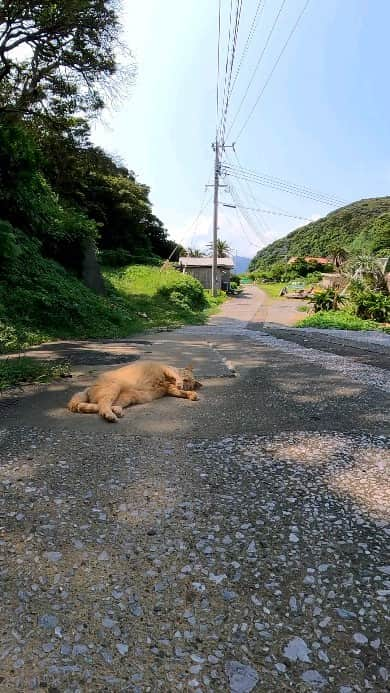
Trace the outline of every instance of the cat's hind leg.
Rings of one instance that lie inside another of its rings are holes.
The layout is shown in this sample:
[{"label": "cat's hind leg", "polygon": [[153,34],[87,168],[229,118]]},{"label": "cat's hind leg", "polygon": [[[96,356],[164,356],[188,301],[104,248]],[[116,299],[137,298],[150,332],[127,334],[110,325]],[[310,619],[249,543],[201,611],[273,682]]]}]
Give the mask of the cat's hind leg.
[{"label": "cat's hind leg", "polygon": [[140,404],[148,403],[156,399],[163,397],[166,393],[166,385],[154,388],[142,390],[140,389],[128,389],[120,393],[119,397],[115,400],[115,404],[113,410],[116,408],[124,408]]},{"label": "cat's hind leg", "polygon": [[99,409],[97,404],[93,403],[80,403],[76,411],[80,413],[98,413]]},{"label": "cat's hind leg", "polygon": [[81,404],[88,403],[89,399],[88,394],[88,388],[83,391],[75,394],[68,403],[67,408],[72,412],[79,412],[84,410],[80,408]]}]

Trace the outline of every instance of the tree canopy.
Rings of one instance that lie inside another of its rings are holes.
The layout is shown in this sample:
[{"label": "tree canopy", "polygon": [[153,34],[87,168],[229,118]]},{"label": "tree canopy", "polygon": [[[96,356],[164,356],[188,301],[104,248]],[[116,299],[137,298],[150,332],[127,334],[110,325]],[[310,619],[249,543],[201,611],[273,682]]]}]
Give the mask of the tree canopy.
[{"label": "tree canopy", "polygon": [[54,115],[59,111],[94,113],[103,106],[105,93],[108,88],[112,89],[113,79],[119,71],[116,55],[119,45],[120,27],[116,4],[113,0],[68,0],[64,2],[48,0],[3,0],[0,7],[0,111],[19,117],[45,109],[45,113]]},{"label": "tree canopy", "polygon": [[389,197],[371,198],[358,201],[331,213],[319,220],[298,228],[287,235],[260,250],[251,262],[250,269],[265,268],[276,262],[284,260],[288,257],[295,256],[326,256],[331,255],[333,251],[341,248],[348,252],[373,253],[379,256],[385,249],[390,247],[390,196]]},{"label": "tree canopy", "polygon": [[117,264],[139,261],[152,262],[178,255],[174,242],[169,240],[163,224],[153,213],[148,186],[138,180],[134,172],[90,141],[90,121],[104,106],[120,86],[122,80],[132,78],[134,71],[128,51],[126,67],[118,63],[118,55],[127,55],[120,42],[119,6],[117,0],[68,0],[62,3],[51,0],[3,0],[0,4],[0,220],[4,222],[0,232],[0,256],[11,262],[13,248],[22,237],[15,232],[19,229],[39,242],[43,254],[79,274],[85,246],[93,244],[101,255],[102,261]]}]

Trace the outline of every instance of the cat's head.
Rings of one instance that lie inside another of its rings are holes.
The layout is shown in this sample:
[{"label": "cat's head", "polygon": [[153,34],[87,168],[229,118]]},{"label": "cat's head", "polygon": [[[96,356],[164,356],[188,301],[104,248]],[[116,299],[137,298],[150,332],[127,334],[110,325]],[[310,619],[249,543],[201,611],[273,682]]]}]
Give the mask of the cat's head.
[{"label": "cat's head", "polygon": [[200,382],[194,378],[193,367],[191,364],[184,368],[180,369],[180,372],[182,380],[182,385],[181,389],[185,391],[192,391],[197,389],[202,386]]}]

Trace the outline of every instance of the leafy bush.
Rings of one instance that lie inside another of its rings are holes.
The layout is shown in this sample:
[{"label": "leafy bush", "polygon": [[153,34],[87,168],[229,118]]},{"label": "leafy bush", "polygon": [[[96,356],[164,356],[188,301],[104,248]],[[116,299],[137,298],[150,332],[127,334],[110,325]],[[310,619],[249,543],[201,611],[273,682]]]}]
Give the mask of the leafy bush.
[{"label": "leafy bush", "polygon": [[317,283],[322,279],[322,275],[321,271],[315,270],[317,271],[310,272],[306,275],[305,279],[305,283],[308,284],[313,284]]},{"label": "leafy bush", "polygon": [[20,252],[16,240],[14,229],[7,221],[0,220],[0,267],[16,259]]},{"label": "leafy bush", "polygon": [[315,313],[322,311],[334,311],[338,309],[345,301],[345,297],[340,295],[336,289],[329,288],[325,290],[315,294],[311,297],[310,302],[313,305]]},{"label": "leafy bush", "polygon": [[239,285],[235,281],[231,281],[230,284],[230,288],[232,291],[236,291],[237,290]]},{"label": "leafy bush", "polygon": [[235,274],[231,274],[230,281],[230,283],[234,282],[237,286],[239,286],[241,282],[241,278],[239,275]]},{"label": "leafy bush", "polygon": [[203,308],[206,306],[206,302],[203,288],[199,281],[188,275],[180,275],[175,271],[174,271],[177,276],[176,282],[172,280],[170,284],[159,288],[158,295],[178,303],[179,302],[188,305],[189,308],[193,310],[198,310]]},{"label": "leafy bush", "polygon": [[341,311],[321,311],[298,322],[295,326],[304,328],[307,327],[322,329],[335,329],[358,330],[380,330],[381,328],[377,322],[368,320],[364,320],[348,312],[339,310]]},{"label": "leafy bush", "polygon": [[360,318],[374,320],[380,322],[390,322],[390,296],[378,291],[374,291],[367,288],[359,282],[356,282],[351,285],[349,295],[353,312]]}]

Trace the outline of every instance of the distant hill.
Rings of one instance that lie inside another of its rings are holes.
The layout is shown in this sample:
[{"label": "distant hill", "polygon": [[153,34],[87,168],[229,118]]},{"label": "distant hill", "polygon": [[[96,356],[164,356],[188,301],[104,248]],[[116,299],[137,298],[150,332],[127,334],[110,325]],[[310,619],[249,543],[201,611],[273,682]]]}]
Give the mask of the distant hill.
[{"label": "distant hill", "polygon": [[247,272],[249,265],[251,261],[250,258],[242,257],[243,256],[238,256],[233,258],[235,266],[235,273],[239,274]]},{"label": "distant hill", "polygon": [[383,250],[390,249],[390,197],[381,197],[360,200],[330,213],[325,217],[297,229],[280,239],[260,250],[250,263],[251,270],[261,267],[266,267],[278,261],[284,261],[293,256],[327,256],[335,246],[358,252],[368,252],[380,255]]}]

